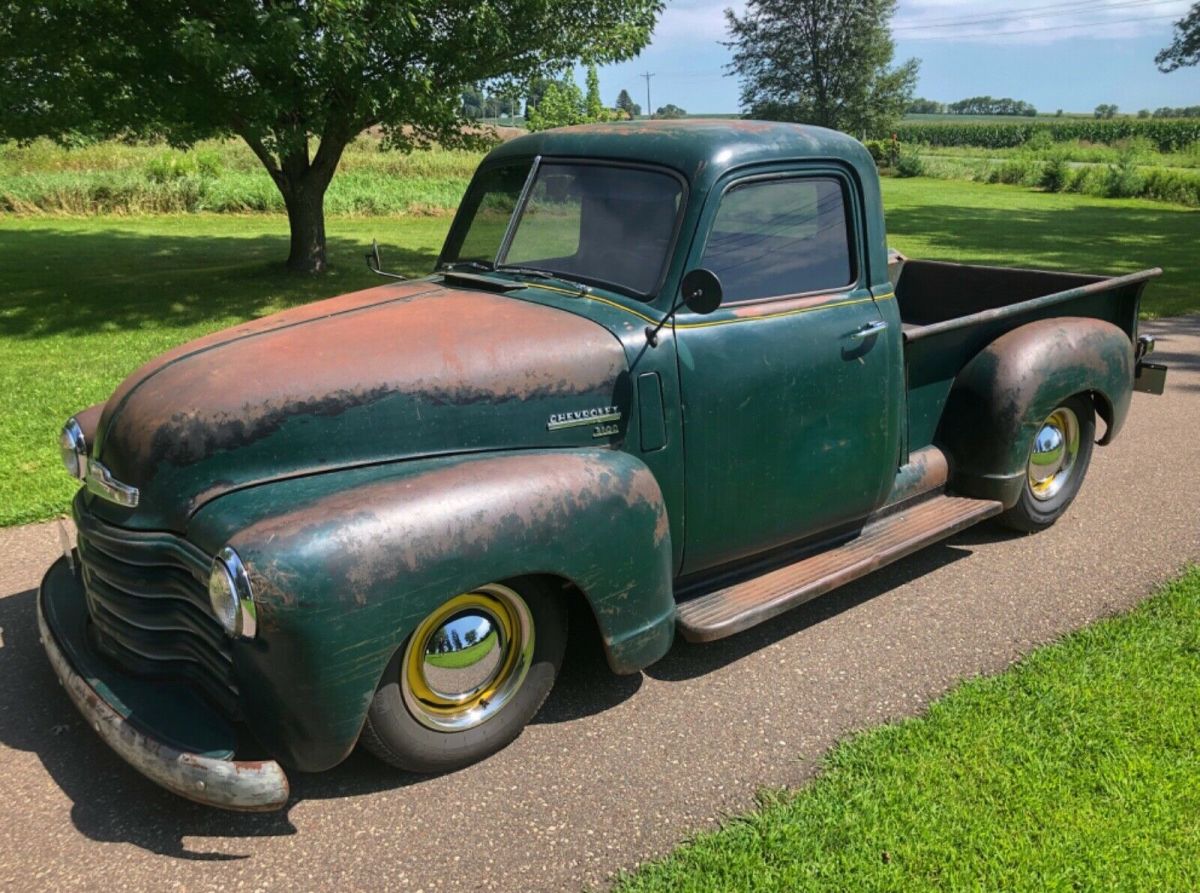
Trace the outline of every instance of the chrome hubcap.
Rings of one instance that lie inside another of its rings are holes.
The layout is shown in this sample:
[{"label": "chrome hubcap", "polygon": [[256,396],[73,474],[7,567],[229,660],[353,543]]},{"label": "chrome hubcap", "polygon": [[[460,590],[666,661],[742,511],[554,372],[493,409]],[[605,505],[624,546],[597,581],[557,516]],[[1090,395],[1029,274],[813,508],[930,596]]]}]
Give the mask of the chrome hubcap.
[{"label": "chrome hubcap", "polygon": [[452,598],[426,617],[411,636],[405,652],[400,682],[403,699],[411,714],[426,727],[451,733],[475,727],[498,713],[520,688],[530,665],[534,642],[534,629],[528,606],[516,591],[498,584],[492,584]]},{"label": "chrome hubcap", "polygon": [[1043,501],[1051,499],[1060,492],[1072,475],[1078,454],[1080,429],[1077,417],[1073,411],[1065,407],[1059,407],[1043,422],[1036,435],[1027,468],[1028,483],[1034,498]]}]

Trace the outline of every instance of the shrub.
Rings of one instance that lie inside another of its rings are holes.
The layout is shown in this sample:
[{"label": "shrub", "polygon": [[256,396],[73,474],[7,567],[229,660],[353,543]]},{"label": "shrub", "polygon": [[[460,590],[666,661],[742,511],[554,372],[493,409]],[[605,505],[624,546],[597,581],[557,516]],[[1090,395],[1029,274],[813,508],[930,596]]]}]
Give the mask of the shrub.
[{"label": "shrub", "polygon": [[876,139],[874,140],[866,140],[864,144],[879,168],[888,168],[895,167],[901,155],[901,147],[899,141],[892,139],[884,140]]},{"label": "shrub", "polygon": [[1193,174],[1166,170],[1159,168],[1152,168],[1143,175],[1142,196],[1151,199],[1174,202],[1194,207],[1200,207],[1200,176]]},{"label": "shrub", "polygon": [[1117,163],[1108,165],[1104,178],[1103,194],[1108,197],[1119,198],[1125,198],[1134,197],[1140,194],[1143,186],[1143,178],[1137,166],[1136,148],[1128,144],[1122,151]]},{"label": "shrub", "polygon": [[925,163],[915,151],[910,149],[901,153],[896,161],[895,166],[897,176],[904,178],[921,176],[925,174]]},{"label": "shrub", "polygon": [[1060,192],[1066,188],[1070,172],[1070,168],[1065,158],[1060,155],[1054,155],[1046,161],[1042,169],[1039,185],[1048,192]]}]

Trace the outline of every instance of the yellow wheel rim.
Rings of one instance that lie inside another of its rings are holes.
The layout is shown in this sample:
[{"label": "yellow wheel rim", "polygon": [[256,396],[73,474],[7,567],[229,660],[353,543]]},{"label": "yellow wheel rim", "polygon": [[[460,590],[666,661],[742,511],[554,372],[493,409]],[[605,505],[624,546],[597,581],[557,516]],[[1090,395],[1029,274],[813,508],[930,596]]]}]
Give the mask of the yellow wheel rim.
[{"label": "yellow wheel rim", "polygon": [[1041,502],[1051,499],[1061,491],[1073,473],[1080,446],[1080,426],[1075,413],[1069,408],[1059,407],[1046,418],[1037,432],[1027,467],[1028,484],[1033,497]]},{"label": "yellow wheel rim", "polygon": [[535,631],[528,606],[515,590],[499,584],[493,584],[453,597],[431,612],[415,629],[406,646],[401,673],[401,691],[406,706],[417,721],[430,728],[448,733],[475,727],[500,712],[520,688],[531,662]]}]

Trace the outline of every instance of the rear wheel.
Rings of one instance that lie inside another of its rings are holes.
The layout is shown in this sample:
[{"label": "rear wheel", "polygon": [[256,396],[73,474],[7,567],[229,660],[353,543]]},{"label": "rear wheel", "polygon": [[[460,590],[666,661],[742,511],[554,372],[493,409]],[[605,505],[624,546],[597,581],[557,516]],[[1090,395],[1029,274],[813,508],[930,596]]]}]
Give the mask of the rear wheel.
[{"label": "rear wheel", "polygon": [[1024,486],[1017,504],[996,518],[998,522],[1013,529],[1025,532],[1035,532],[1049,527],[1063,514],[1078,493],[1090,462],[1095,438],[1095,415],[1091,400],[1085,395],[1076,395],[1063,402],[1038,427],[1031,445]]},{"label": "rear wheel", "polygon": [[539,579],[526,578],[504,584],[493,583],[450,598],[425,617],[392,659],[371,702],[362,735],[363,745],[385,762],[413,772],[442,772],[460,768],[494,753],[515,739],[541,706],[552,687],[562,659],[566,638],[566,612],[561,597]]}]

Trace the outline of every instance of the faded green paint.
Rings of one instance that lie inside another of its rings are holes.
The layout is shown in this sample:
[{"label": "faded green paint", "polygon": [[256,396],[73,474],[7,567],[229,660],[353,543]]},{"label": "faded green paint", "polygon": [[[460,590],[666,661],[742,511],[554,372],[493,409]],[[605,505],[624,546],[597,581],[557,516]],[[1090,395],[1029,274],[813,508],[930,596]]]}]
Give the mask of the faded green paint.
[{"label": "faded green paint", "polygon": [[[947,453],[958,484],[1011,478],[1033,423],[1070,392],[1097,391],[1116,431],[1129,405],[1138,288],[1096,292],[1014,318],[985,320],[905,344],[903,308],[892,292],[878,177],[866,149],[849,137],[816,128],[743,121],[605,124],[527,135],[496,148],[480,168],[553,156],[669,167],[688,188],[663,286],[648,302],[598,287],[583,292],[513,275],[441,276],[368,290],[276,314],[177,348],[133,373],[103,408],[93,452],[120,480],[140,487],[141,504],[130,512],[88,494],[83,509],[143,537],[160,530],[211,555],[231,543],[249,567],[258,609],[258,635],[232,644],[244,715],[271,754],[305,770],[332,766],[352,748],[385,665],[423,615],[447,598],[480,585],[530,574],[554,575],[579,590],[592,606],[613,670],[632,673],[664,655],[675,633],[674,583],[721,571],[722,565],[836,528],[851,531],[886,501],[940,485],[946,473],[939,453],[909,454],[936,442]],[[722,190],[748,177],[817,174],[842,180],[851,212],[856,280],[845,290],[726,305],[703,317],[684,310],[649,348],[644,327],[663,321],[685,271],[698,265]],[[556,416],[594,411],[620,413],[616,426],[555,426]],[[887,324],[869,339],[853,337],[865,324]],[[1003,293],[1003,272],[977,271]],[[952,310],[957,295],[935,296]]]},{"label": "faded green paint", "polygon": [[189,537],[210,552],[230,542],[248,566],[257,601],[259,630],[256,640],[236,642],[234,658],[243,686],[244,713],[259,738],[288,763],[306,770],[325,769],[343,758],[356,741],[369,701],[388,661],[409,630],[449,596],[488,583],[529,574],[550,574],[576,585],[589,600],[615,671],[631,672],[663,656],[673,637],[674,619],[670,541],[665,507],[655,478],[637,458],[616,450],[582,449],[428,459],[296,479],[233,493],[202,508],[189,527]]},{"label": "faded green paint", "polygon": [[955,459],[952,483],[958,491],[981,498],[997,499],[1010,507],[1019,499],[1034,435],[1045,418],[1066,399],[1077,394],[1094,394],[1109,426],[1106,441],[1117,435],[1124,422],[1132,397],[1133,349],[1127,334],[1109,322],[1081,317],[1059,317],[1028,323],[999,337],[978,354],[961,370],[952,389],[938,439]]}]

